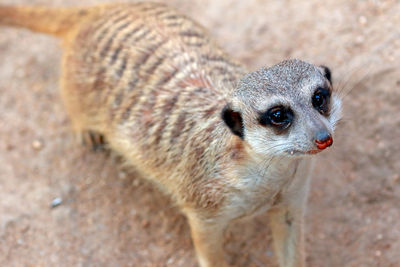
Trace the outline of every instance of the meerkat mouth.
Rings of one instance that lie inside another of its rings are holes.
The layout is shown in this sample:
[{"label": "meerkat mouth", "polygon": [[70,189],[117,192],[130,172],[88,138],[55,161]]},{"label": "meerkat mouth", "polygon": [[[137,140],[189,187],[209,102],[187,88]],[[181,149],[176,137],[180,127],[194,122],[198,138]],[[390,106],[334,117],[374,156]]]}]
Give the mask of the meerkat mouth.
[{"label": "meerkat mouth", "polygon": [[316,154],[322,152],[322,150],[311,150],[305,153],[309,154]]},{"label": "meerkat mouth", "polygon": [[295,150],[291,150],[287,152],[290,156],[304,156],[317,154],[323,151],[324,150],[318,149],[312,149],[314,150],[305,151]]},{"label": "meerkat mouth", "polygon": [[305,152],[304,151],[296,150],[290,150],[286,152],[291,156],[300,155],[312,155],[317,154],[321,152],[327,148],[333,145],[333,141],[332,137],[328,136],[330,137],[325,140],[321,141],[317,140],[315,141],[318,149],[312,149]]}]

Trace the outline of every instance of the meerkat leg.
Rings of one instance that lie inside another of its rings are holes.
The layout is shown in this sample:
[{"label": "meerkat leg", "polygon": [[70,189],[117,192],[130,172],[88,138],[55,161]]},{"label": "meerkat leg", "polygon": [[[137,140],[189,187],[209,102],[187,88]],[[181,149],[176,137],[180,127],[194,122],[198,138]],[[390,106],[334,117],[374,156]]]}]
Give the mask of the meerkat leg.
[{"label": "meerkat leg", "polygon": [[217,220],[207,219],[200,219],[198,215],[194,213],[189,213],[187,215],[191,230],[191,234],[197,257],[199,263],[201,267],[227,266],[224,258],[223,243],[223,234],[225,229],[227,225],[227,222],[221,222]]},{"label": "meerkat leg", "polygon": [[270,217],[270,223],[274,242],[274,246],[278,259],[279,265],[282,267],[300,267],[305,266],[304,249],[303,222],[303,212],[300,210],[294,210],[287,207],[273,208],[269,213]]},{"label": "meerkat leg", "polygon": [[90,130],[81,126],[81,121],[78,120],[77,117],[72,117],[71,123],[72,125],[73,131],[78,142],[84,146],[90,148],[94,151],[101,151],[105,150],[106,145],[106,141],[104,135],[99,132],[94,130]]},{"label": "meerkat leg", "polygon": [[304,223],[304,215],[307,202],[308,193],[309,189],[310,175],[312,169],[313,163],[312,161],[300,161],[293,175],[294,175],[293,180],[289,188],[281,195],[281,203],[274,207],[269,212],[271,229],[274,241],[274,247],[281,267],[301,267],[305,266],[304,239]]}]

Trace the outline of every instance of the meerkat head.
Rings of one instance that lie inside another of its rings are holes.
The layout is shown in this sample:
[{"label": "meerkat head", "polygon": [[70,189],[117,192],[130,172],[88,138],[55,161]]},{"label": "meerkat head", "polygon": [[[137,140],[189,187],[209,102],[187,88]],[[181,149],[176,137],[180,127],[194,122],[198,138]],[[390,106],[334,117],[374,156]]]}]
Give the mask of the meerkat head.
[{"label": "meerkat head", "polygon": [[230,103],[226,105],[222,112],[222,118],[233,133],[242,139],[257,153],[271,156],[298,156],[317,153],[332,145],[335,126],[341,116],[341,101],[338,96],[333,90],[330,70],[324,66],[318,67],[299,60],[292,59],[284,61],[269,68],[264,68],[246,75],[242,79],[235,90]]}]

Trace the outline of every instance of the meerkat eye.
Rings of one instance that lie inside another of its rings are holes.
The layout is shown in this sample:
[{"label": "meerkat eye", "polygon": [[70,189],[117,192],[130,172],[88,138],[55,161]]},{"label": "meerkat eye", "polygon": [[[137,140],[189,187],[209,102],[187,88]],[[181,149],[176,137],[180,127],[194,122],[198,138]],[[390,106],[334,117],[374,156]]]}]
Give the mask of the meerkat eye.
[{"label": "meerkat eye", "polygon": [[260,124],[264,126],[269,125],[281,129],[279,130],[285,129],[290,126],[294,116],[293,113],[290,108],[289,108],[282,106],[276,106],[278,107],[274,107],[263,113],[261,115],[259,119]]},{"label": "meerkat eye", "polygon": [[321,114],[326,115],[328,115],[329,107],[329,102],[331,93],[330,90],[322,88],[318,88],[315,92],[312,98],[312,104],[314,108],[318,110]]}]

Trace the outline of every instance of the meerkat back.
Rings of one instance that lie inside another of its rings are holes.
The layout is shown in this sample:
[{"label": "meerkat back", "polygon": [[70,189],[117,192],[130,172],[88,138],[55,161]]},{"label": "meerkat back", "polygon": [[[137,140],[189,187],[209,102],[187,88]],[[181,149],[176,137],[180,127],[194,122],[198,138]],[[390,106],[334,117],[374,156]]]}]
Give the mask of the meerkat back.
[{"label": "meerkat back", "polygon": [[[65,53],[63,64],[62,93],[76,132],[81,133],[102,134],[111,147],[126,155],[128,160],[138,161],[138,168],[143,166],[147,171],[156,172],[155,176],[162,178],[166,171],[171,172],[176,164],[180,154],[185,153],[184,145],[196,131],[189,133],[189,129],[194,129],[198,126],[211,129],[221,122],[219,114],[226,102],[226,98],[232,88],[233,83],[244,74],[244,68],[228,57],[208,36],[202,27],[165,5],[150,3],[107,6],[94,11],[90,23],[83,23],[65,39]],[[192,146],[205,148],[205,143],[198,142]],[[221,85],[217,90],[215,84]],[[177,148],[175,144],[182,144]],[[198,158],[192,161],[197,162]]]},{"label": "meerkat back", "polygon": [[[89,12],[90,23],[84,21],[65,38],[62,85],[66,104],[73,106],[68,107],[72,119],[79,118],[74,125],[77,131],[91,130],[103,133],[109,130],[111,125],[121,125],[124,121],[138,119],[138,111],[142,117],[137,123],[153,120],[148,115],[163,104],[180,102],[176,95],[191,91],[189,87],[211,87],[206,76],[212,72],[214,76],[225,69],[230,68],[229,75],[223,79],[237,80],[243,73],[243,69],[227,57],[208,37],[204,29],[189,19],[164,5],[151,3],[134,4],[106,5]],[[201,100],[203,105],[208,105],[207,100],[221,99],[221,94],[210,92]],[[150,125],[136,125],[144,131]],[[163,115],[167,122],[171,121]],[[173,99],[166,99],[172,95]],[[146,139],[153,137],[146,135]],[[174,106],[169,105],[172,111]]]},{"label": "meerkat back", "polygon": [[[171,153],[171,144],[186,142],[189,137],[187,130],[197,125],[211,129],[220,119],[219,115],[235,82],[244,74],[244,68],[226,55],[209,37],[202,27],[188,18],[163,4],[153,3],[136,3],[134,4],[108,4],[86,9],[18,9],[16,18],[9,19],[8,24],[28,27],[34,30],[61,36],[64,50],[62,68],[61,87],[62,95],[75,131],[79,134],[90,134],[97,142],[100,138],[94,135],[101,135],[110,145],[123,153],[129,153],[128,159],[140,159],[147,169],[161,169],[160,162],[168,163],[175,155],[183,152],[183,147]],[[9,16],[4,16],[5,24]]]}]

